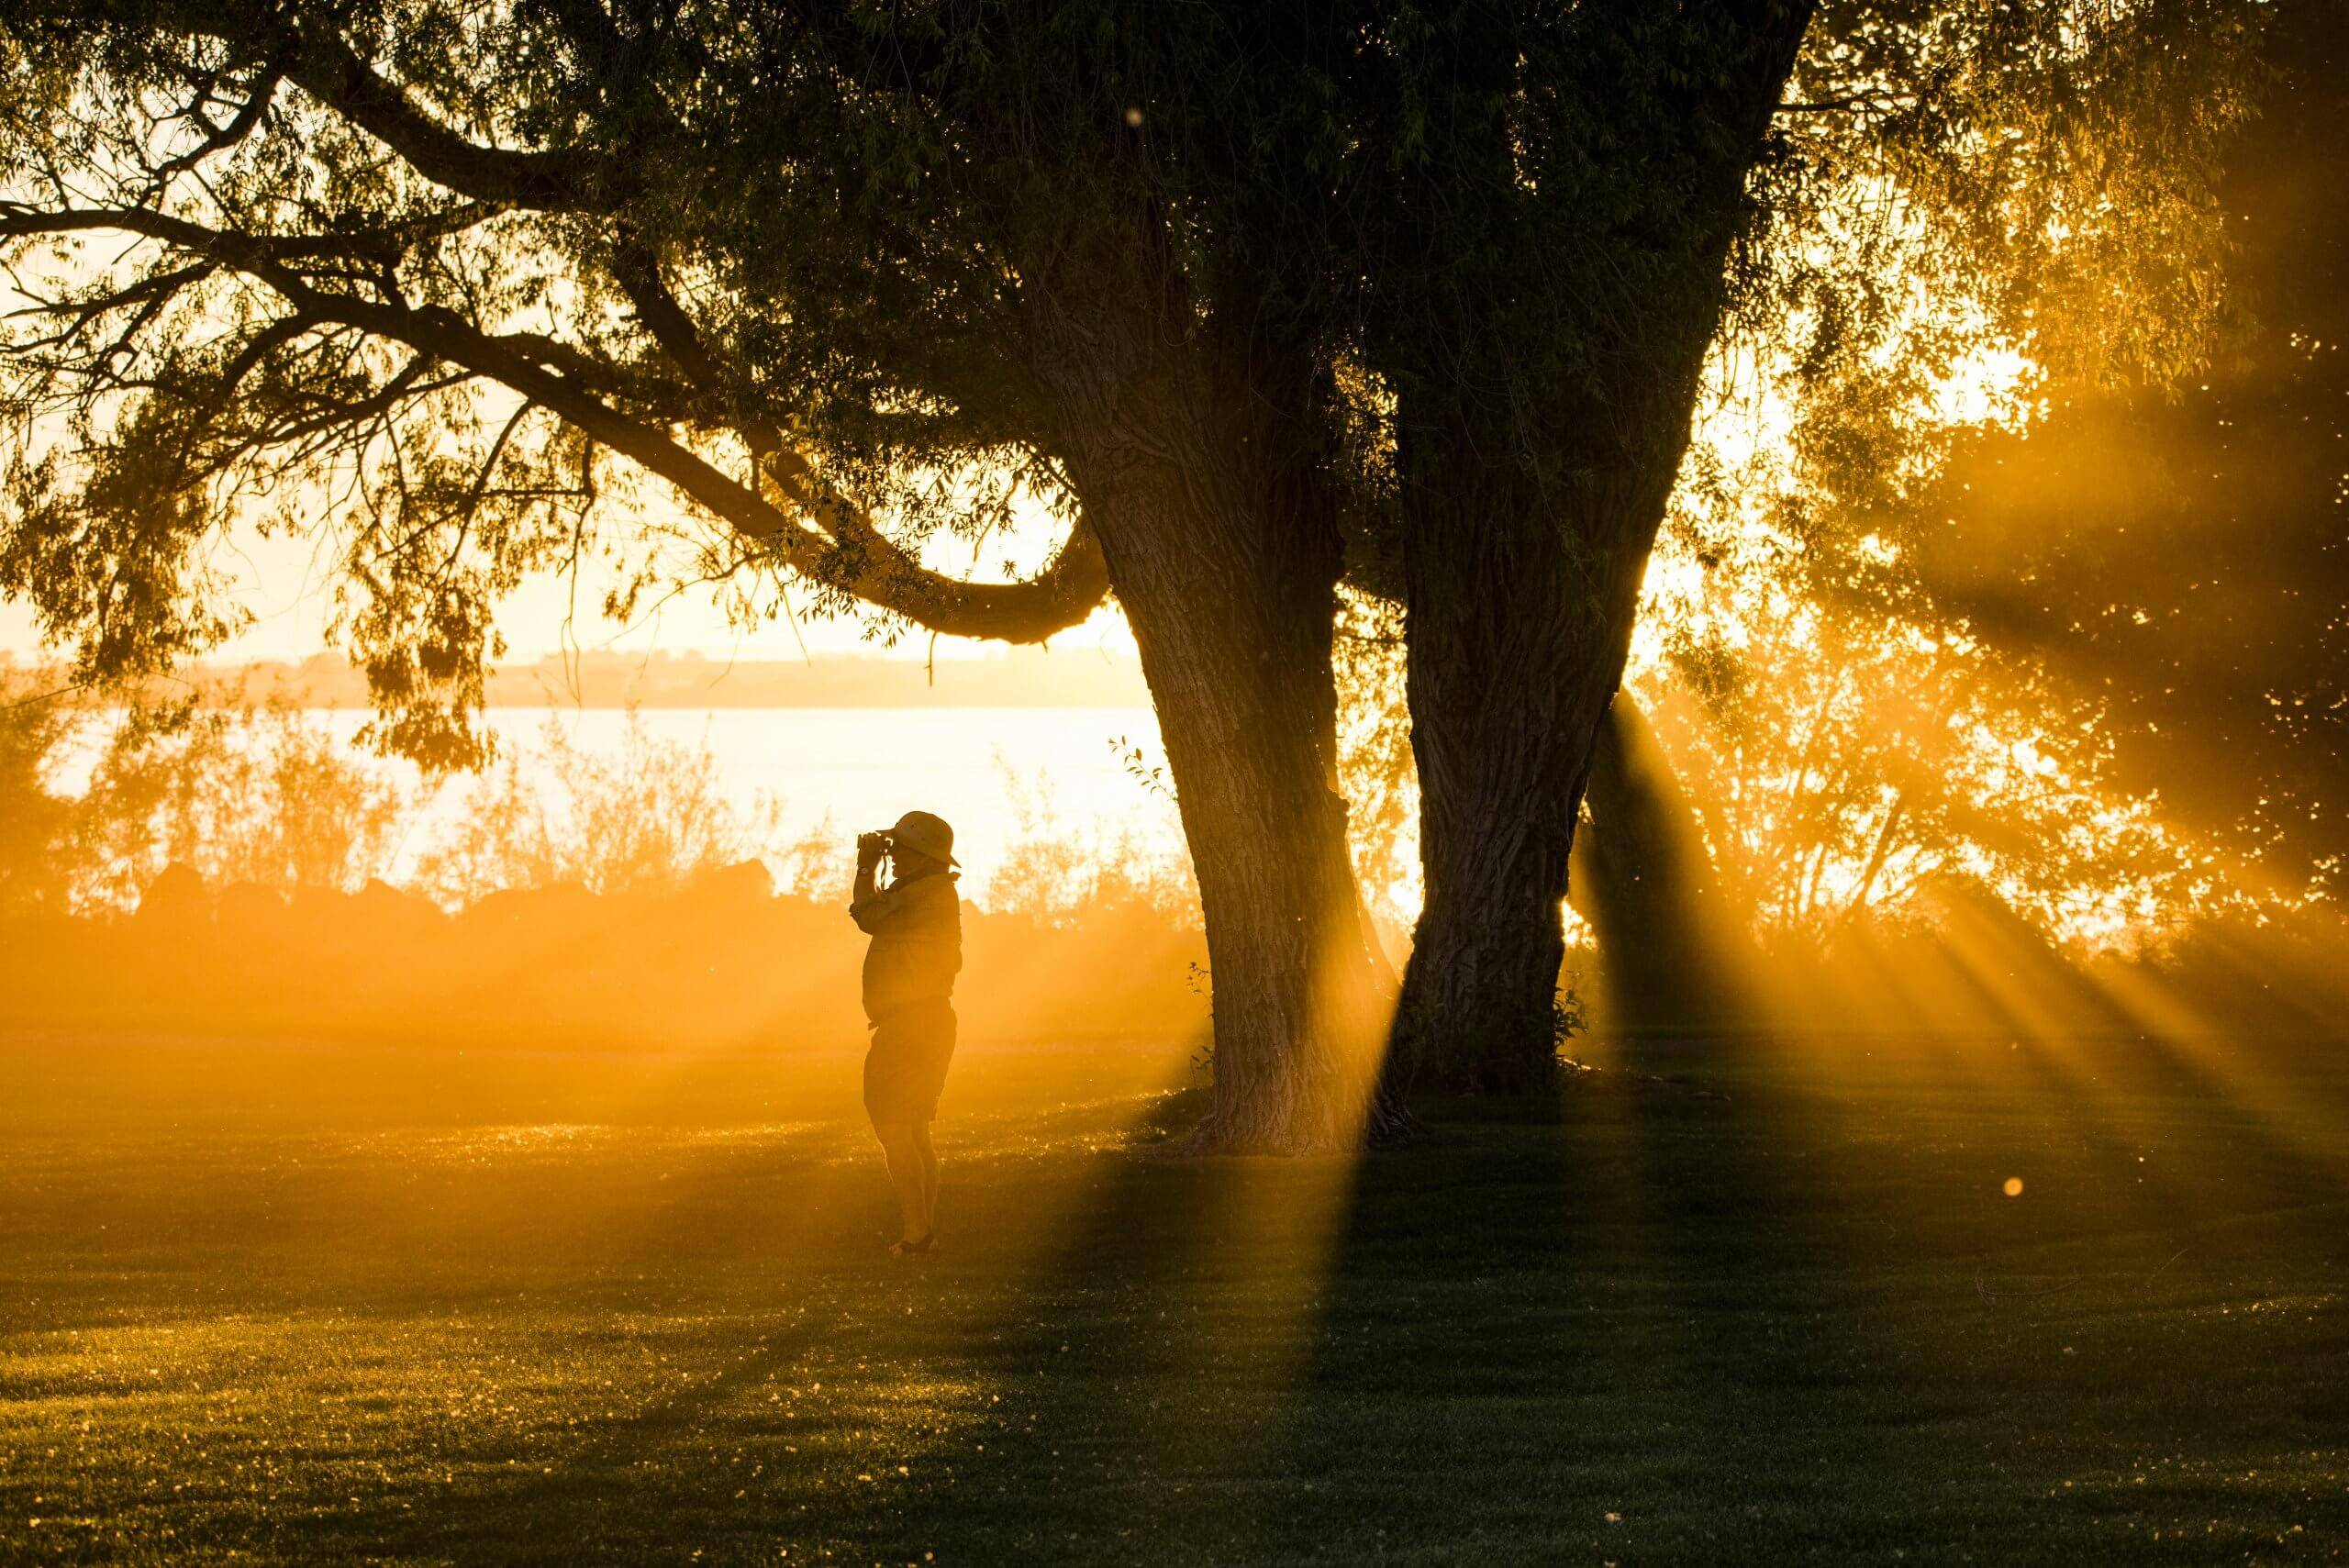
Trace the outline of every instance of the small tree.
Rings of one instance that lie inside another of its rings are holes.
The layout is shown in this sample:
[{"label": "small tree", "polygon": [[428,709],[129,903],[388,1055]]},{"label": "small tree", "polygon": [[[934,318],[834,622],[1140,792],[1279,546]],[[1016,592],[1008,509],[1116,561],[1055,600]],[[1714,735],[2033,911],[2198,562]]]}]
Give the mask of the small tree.
[{"label": "small tree", "polygon": [[727,797],[710,749],[654,738],[632,711],[618,750],[606,755],[584,748],[551,717],[527,757],[510,756],[459,791],[451,822],[418,857],[415,879],[418,888],[447,906],[462,906],[496,890],[571,884],[604,895],[674,892],[700,874],[753,857],[777,836],[778,803],[764,798],[746,813]]},{"label": "small tree", "polygon": [[83,907],[130,907],[169,863],[186,863],[214,884],[251,884],[283,893],[302,889],[352,890],[387,870],[409,797],[397,780],[340,743],[316,720],[280,698],[259,704],[232,699],[124,715],[95,762],[87,791],[71,808],[74,899]]},{"label": "small tree", "polygon": [[0,659],[0,917],[55,909],[63,904],[70,885],[72,802],[54,790],[51,772],[59,748],[80,728],[83,717],[76,703],[49,699],[64,677],[37,667],[24,671]]}]

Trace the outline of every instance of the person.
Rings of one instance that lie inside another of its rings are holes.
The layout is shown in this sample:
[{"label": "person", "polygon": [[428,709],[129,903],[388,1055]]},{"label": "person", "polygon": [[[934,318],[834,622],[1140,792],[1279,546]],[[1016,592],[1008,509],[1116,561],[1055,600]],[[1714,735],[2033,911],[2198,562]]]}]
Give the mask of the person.
[{"label": "person", "polygon": [[[863,1070],[864,1103],[900,1204],[902,1233],[889,1250],[897,1255],[918,1255],[935,1249],[939,1166],[930,1132],[954,1047],[957,1020],[951,995],[961,963],[961,919],[952,828],[928,811],[909,811],[885,832],[860,834],[851,916],[871,940],[862,972],[863,1000],[872,1035]],[[885,888],[876,883],[884,859],[893,873]]]}]

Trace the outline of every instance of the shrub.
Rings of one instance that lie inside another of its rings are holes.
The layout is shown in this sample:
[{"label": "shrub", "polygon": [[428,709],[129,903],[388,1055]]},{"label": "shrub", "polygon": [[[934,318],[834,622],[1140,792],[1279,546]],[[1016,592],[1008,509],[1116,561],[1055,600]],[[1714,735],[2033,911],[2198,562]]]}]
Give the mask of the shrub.
[{"label": "shrub", "polygon": [[280,696],[256,704],[238,695],[228,705],[131,710],[116,721],[93,768],[88,790],[72,807],[72,900],[82,907],[127,907],[172,862],[186,863],[214,884],[251,884],[284,892],[304,889],[354,890],[386,869],[413,793],[400,779],[351,752],[314,719]]},{"label": "shrub", "polygon": [[1042,926],[1059,927],[1116,912],[1146,912],[1189,929],[1200,926],[1198,891],[1186,853],[1159,845],[1129,822],[1111,834],[1078,834],[1063,828],[1048,803],[1050,794],[1041,779],[1024,784],[1006,770],[1018,827],[1001,865],[984,888],[984,902],[995,913],[1026,916]]},{"label": "shrub", "polygon": [[54,906],[65,899],[70,881],[73,800],[52,790],[50,779],[54,754],[78,728],[84,717],[80,702],[71,695],[53,695],[64,679],[61,673],[38,668],[21,671],[0,662],[0,915],[20,914]]},{"label": "shrub", "polygon": [[600,895],[672,891],[698,874],[755,855],[776,832],[777,804],[766,796],[745,814],[723,792],[716,756],[707,745],[696,747],[651,736],[632,710],[618,751],[607,755],[583,749],[551,717],[528,754],[513,754],[462,786],[454,820],[419,857],[413,880],[417,888],[448,906],[464,905],[495,890],[574,884]]}]

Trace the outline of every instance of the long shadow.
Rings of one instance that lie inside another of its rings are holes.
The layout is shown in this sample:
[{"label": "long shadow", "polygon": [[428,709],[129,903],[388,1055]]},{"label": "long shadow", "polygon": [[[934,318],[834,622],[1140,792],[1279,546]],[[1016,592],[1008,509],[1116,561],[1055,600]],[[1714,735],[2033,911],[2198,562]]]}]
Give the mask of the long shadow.
[{"label": "long shadow", "polygon": [[[786,1508],[744,1505],[735,1480],[756,1480],[742,1464],[728,1464],[721,1446],[761,1453],[761,1468],[785,1454],[785,1437],[801,1429],[792,1415],[718,1420],[719,1412],[807,1350],[810,1329],[775,1326],[755,1335],[733,1362],[615,1418],[587,1420],[552,1441],[531,1441],[525,1435],[439,1458],[448,1481],[437,1486],[421,1474],[348,1509],[316,1512],[276,1523],[264,1536],[271,1550],[296,1561],[393,1560],[568,1563],[620,1553],[667,1557],[716,1547],[760,1546],[763,1557],[807,1527]],[[722,1427],[724,1444],[710,1440]]]},{"label": "long shadow", "polygon": [[[2052,1243],[2106,1237],[2117,1224],[2160,1235],[2173,1232],[2183,1217],[2233,1225],[2267,1217],[2291,1233],[2312,1258],[2338,1256],[2342,1231],[2338,1208],[2349,1196],[2349,1173],[2336,1155],[2289,1135],[2257,1104],[2250,1074],[2232,1082],[2122,998],[2099,998],[2118,1027],[2095,1033],[2053,1034],[2026,1012],[2008,1006],[2014,986],[1997,984],[1995,951],[1988,962],[1965,970],[1991,1013],[2007,1023],[2003,1049],[1984,1042],[1974,1056],[1987,1082],[2001,1084],[2009,1073],[2022,1080],[2016,1118],[2012,1156],[2018,1162],[2051,1166],[2074,1183],[2065,1207],[2046,1213],[2042,1239]],[[2300,1092],[2316,1095],[2330,1086],[2310,1078]]]},{"label": "long shadow", "polygon": [[1578,1080],[1563,1106],[1497,1119],[1436,1106],[1421,1144],[1318,1171],[1278,1162],[1119,1162],[1038,1290],[1041,1301],[1080,1317],[1089,1294],[1117,1292],[1155,1332],[1096,1351],[1095,1370],[1113,1385],[1182,1391],[1186,1408],[1110,1411],[1104,1451],[1128,1483],[1100,1489],[1097,1525],[1145,1493],[1157,1516],[1222,1560],[1309,1558],[1337,1537],[1393,1551],[1539,1559],[1569,1547],[1621,1544],[1621,1523],[1669,1495],[1675,1521],[1724,1516],[1743,1491],[1718,1496],[1711,1479],[1731,1473],[1768,1492],[1753,1459],[1758,1433],[1796,1425],[1817,1451],[1777,1456],[1794,1470],[1859,1447],[1841,1440],[1837,1378],[1818,1373],[1820,1349],[1849,1318],[1815,1310],[1820,1260],[1847,1257],[1856,1245],[1801,1175],[1800,1120],[1765,1075],[1729,1093],[1626,1073]]},{"label": "long shadow", "polygon": [[[2106,1434],[2088,1396],[2039,1383],[2013,1353],[2043,1322],[2073,1322],[2087,1304],[2000,1294],[2016,1267],[2048,1268],[2047,1243],[2070,1238],[2088,1271],[2158,1270],[2162,1206],[2185,1195],[2118,1188],[2134,1162],[2126,1131],[2075,1082],[2035,1062],[2002,1122],[2070,1129],[2074,1178],[2110,1177],[2070,1216],[2003,1198],[1991,1150],[1957,1151],[1903,1125],[1919,1114],[1908,1063],[1862,1093],[1800,1079],[1798,1063],[1757,1040],[1708,1047],[1713,1059],[1681,1077],[1593,1073],[1569,1086],[1563,1114],[1548,1126],[1439,1119],[1427,1145],[1361,1167],[1286,1428],[1296,1477],[1334,1495],[1334,1515],[1391,1519],[1383,1545],[1500,1560],[1701,1554],[1712,1561],[1784,1562],[1830,1550],[1890,1558],[1976,1551],[1972,1476],[2046,1471],[2057,1459],[2018,1408],[2054,1415],[2072,1454],[2112,1464],[2145,1434]],[[1308,1556],[1332,1508],[1283,1507],[1262,1511],[1252,1543],[1268,1558]],[[1961,1124],[2012,1092],[2011,1082],[1964,1091],[1930,1113]],[[2145,1282],[2132,1275],[2096,1299],[2138,1312]],[[2111,1221],[2125,1214],[2146,1233],[2116,1248]]]},{"label": "long shadow", "polygon": [[[2190,1077],[2137,1060],[2109,1099],[2077,1063],[1998,1050],[1990,1066],[1947,1055],[1835,1082],[1830,1057],[1756,1039],[1644,1057],[1569,1080],[1557,1103],[1519,1115],[1435,1106],[1419,1145],[1353,1162],[1163,1159],[1148,1152],[1197,1114],[1197,1095],[1146,1096],[1141,1125],[1075,1151],[1013,1151],[971,1180],[955,1250],[894,1272],[851,1233],[873,1172],[770,1152],[706,1155],[596,1242],[571,1218],[529,1267],[507,1268],[493,1245],[529,1205],[630,1176],[499,1184],[473,1200],[503,1217],[415,1286],[319,1273],[308,1294],[380,1318],[528,1286],[511,1338],[546,1386],[574,1370],[586,1398],[471,1429],[394,1411],[387,1444],[290,1405],[313,1473],[367,1472],[274,1518],[224,1498],[201,1543],[284,1556],[566,1562],[594,1557],[870,1561],[1178,1560],[1788,1561],[1833,1550],[1873,1560],[2017,1556],[2023,1538],[1968,1536],[1984,1474],[2032,1500],[2080,1475],[2078,1513],[2132,1452],[2185,1444],[2176,1394],[2130,1384],[2176,1326],[2145,1280],[2112,1281],[2211,1211],[2183,1184],[2135,1186],[2135,1127],[2195,1125]],[[2255,1342],[2199,1339],[2228,1361],[2195,1387],[2232,1398],[2222,1433],[2245,1454],[2342,1412],[2337,1395],[2296,1394],[2340,1349],[2310,1328],[2262,1377],[2285,1391],[2271,1419],[2254,1395]],[[595,1396],[614,1336],[641,1331],[689,1372]],[[2024,1199],[1998,1195],[2003,1145],[2038,1138],[2064,1145]],[[2004,1294],[2076,1256],[2085,1283],[2072,1294]],[[790,1266],[762,1279],[756,1242],[767,1225]],[[767,1197],[792,1183],[807,1201],[770,1222]]]},{"label": "long shadow", "polygon": [[1057,1238],[1025,1263],[1019,1289],[1005,1293],[984,1337],[986,1370],[1029,1418],[1012,1436],[1056,1460],[1049,1540],[1036,1507],[957,1517],[957,1547],[980,1560],[1009,1560],[1047,1551],[1108,1560],[1148,1554],[1219,1562],[1249,1559],[1264,1499],[1288,1495],[1299,1477],[1288,1425],[1329,1288],[1327,1264],[1346,1209],[1353,1161],[1186,1157],[1174,1151],[1203,1109],[1203,1095],[1187,1092],[1153,1097],[1124,1150],[1097,1156],[1097,1175],[1075,1205],[1051,1218]]}]

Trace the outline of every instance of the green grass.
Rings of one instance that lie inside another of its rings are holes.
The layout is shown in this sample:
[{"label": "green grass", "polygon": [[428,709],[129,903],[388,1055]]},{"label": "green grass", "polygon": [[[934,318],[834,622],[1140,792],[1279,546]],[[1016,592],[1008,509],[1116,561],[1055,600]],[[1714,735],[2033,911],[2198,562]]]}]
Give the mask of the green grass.
[{"label": "green grass", "polygon": [[2349,1074],[2327,1058],[2285,1071],[2243,1054],[2197,1063],[2144,1046],[1741,1049],[1728,1061],[1690,1053],[1660,1082],[1617,1071],[1578,1079],[1556,1117],[1435,1118],[1422,1145],[1364,1163],[1170,1161],[1153,1150],[1195,1106],[1166,1091],[1181,1051],[967,1050],[948,1105],[946,1250],[915,1264],[878,1255],[887,1201],[852,1108],[853,1062],[805,1056],[691,1062],[76,1040],[0,1040],[0,1561],[205,1562],[1653,1562],[2337,1561],[2349,1547]]}]

